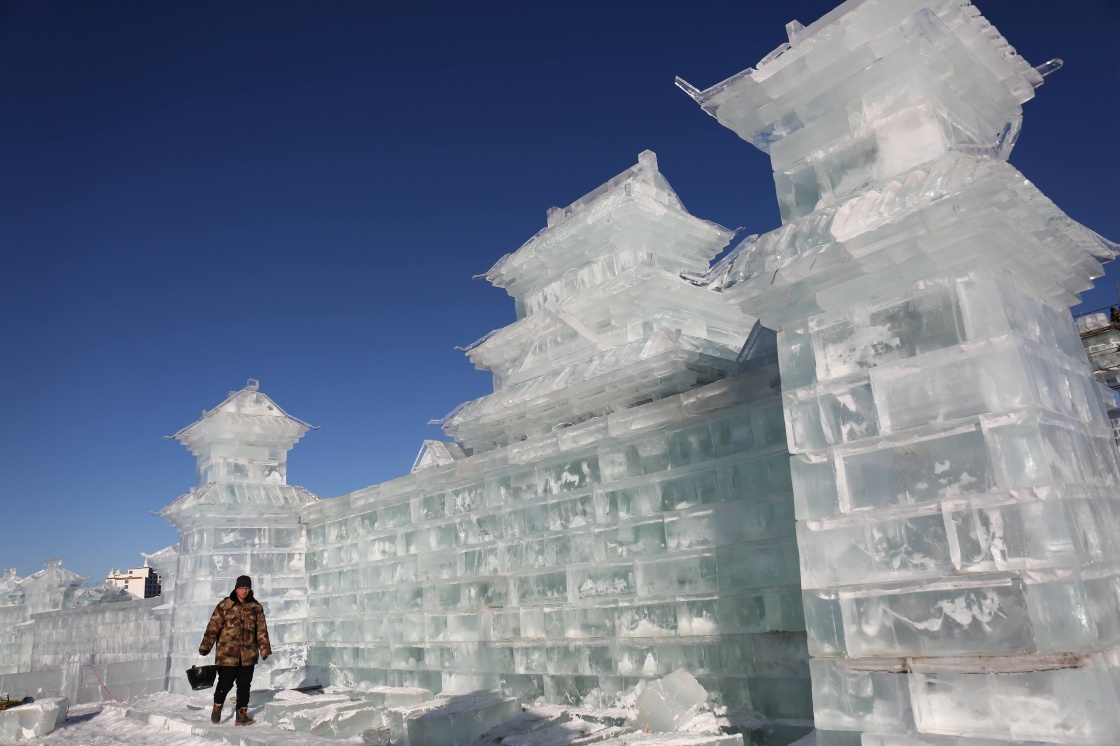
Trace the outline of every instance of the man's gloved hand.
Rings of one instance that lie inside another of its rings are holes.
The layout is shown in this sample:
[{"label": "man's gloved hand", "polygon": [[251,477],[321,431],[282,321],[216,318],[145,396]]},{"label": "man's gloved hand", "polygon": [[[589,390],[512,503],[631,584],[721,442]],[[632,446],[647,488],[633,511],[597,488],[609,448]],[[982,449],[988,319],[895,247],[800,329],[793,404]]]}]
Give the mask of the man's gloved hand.
[{"label": "man's gloved hand", "polygon": [[204,646],[200,646],[199,649],[199,655],[204,657],[208,655],[209,651],[209,649]]}]

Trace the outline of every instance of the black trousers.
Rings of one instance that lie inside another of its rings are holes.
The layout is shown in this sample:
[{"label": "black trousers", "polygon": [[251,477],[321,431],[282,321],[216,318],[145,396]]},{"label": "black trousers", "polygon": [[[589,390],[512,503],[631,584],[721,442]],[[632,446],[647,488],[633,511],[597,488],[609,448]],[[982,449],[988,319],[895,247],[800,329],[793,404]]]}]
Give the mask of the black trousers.
[{"label": "black trousers", "polygon": [[236,707],[239,709],[247,707],[249,703],[251,682],[254,674],[255,666],[235,665],[237,666],[218,666],[218,681],[215,689],[214,698],[215,704],[223,704],[228,694],[236,681]]}]

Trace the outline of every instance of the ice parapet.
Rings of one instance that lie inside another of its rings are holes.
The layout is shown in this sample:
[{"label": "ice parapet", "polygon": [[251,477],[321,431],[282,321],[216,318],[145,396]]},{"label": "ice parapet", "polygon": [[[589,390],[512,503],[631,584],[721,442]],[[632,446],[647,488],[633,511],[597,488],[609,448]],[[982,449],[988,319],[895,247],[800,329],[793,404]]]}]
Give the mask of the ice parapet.
[{"label": "ice parapet", "polygon": [[720,290],[777,332],[777,342],[798,529],[798,546],[820,744],[905,744],[1052,742],[1103,745],[1120,741],[1114,661],[1120,645],[1120,561],[1114,537],[1120,534],[1120,459],[1099,393],[1068,310],[1118,247],[1068,218],[1004,160],[1013,145],[1021,110],[1041,78],[967,2],[851,1],[807,28],[791,23],[789,42],[753,69],[704,91],[685,88],[710,114],[771,155],[784,226],[749,243],[697,282]]}]

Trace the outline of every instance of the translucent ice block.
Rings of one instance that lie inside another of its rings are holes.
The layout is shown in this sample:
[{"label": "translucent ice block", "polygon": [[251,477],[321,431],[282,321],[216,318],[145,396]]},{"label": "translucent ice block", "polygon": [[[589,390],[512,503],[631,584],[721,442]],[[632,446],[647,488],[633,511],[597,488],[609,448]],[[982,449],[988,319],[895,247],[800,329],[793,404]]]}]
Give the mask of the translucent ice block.
[{"label": "translucent ice block", "polygon": [[640,730],[655,732],[673,731],[693,717],[699,706],[707,699],[708,693],[685,669],[680,669],[661,679],[649,683],[637,698],[634,726]]}]

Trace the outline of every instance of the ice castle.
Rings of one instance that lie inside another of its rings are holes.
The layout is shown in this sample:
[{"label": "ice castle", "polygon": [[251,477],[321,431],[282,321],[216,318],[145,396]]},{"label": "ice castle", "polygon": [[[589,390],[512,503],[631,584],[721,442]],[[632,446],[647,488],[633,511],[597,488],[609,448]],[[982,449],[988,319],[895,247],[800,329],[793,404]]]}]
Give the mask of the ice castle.
[{"label": "ice castle", "polygon": [[160,512],[182,532],[179,545],[147,557],[164,578],[163,598],[127,602],[107,589],[86,589],[55,560],[31,578],[0,578],[0,689],[62,693],[82,702],[105,696],[88,665],[120,696],[185,687],[212,604],[248,572],[267,611],[276,655],[261,667],[256,682],[277,688],[327,682],[353,691],[500,692],[492,716],[511,717],[510,700],[607,710],[643,683],[685,668],[729,714],[748,743],[788,744],[815,728],[817,746],[973,746],[1120,743],[1120,459],[1105,410],[1111,394],[1094,379],[1069,311],[1118,247],[1071,220],[1007,162],[1021,123],[1021,108],[1059,61],[1033,67],[965,0],[850,0],[808,27],[791,21],[786,42],[753,67],[705,90],[677,82],[705,111],[771,157],[783,226],[745,239],[712,266],[734,234],[688,213],[648,152],[631,168],[567,207],[549,210],[545,228],[483,275],[516,299],[516,321],[465,348],[472,363],[493,374],[494,393],[460,406],[439,423],[453,442],[426,441],[410,475],[327,500],[286,483],[286,454],[312,426],[285,413],[252,382],[173,436],[198,458],[199,484]]}]

